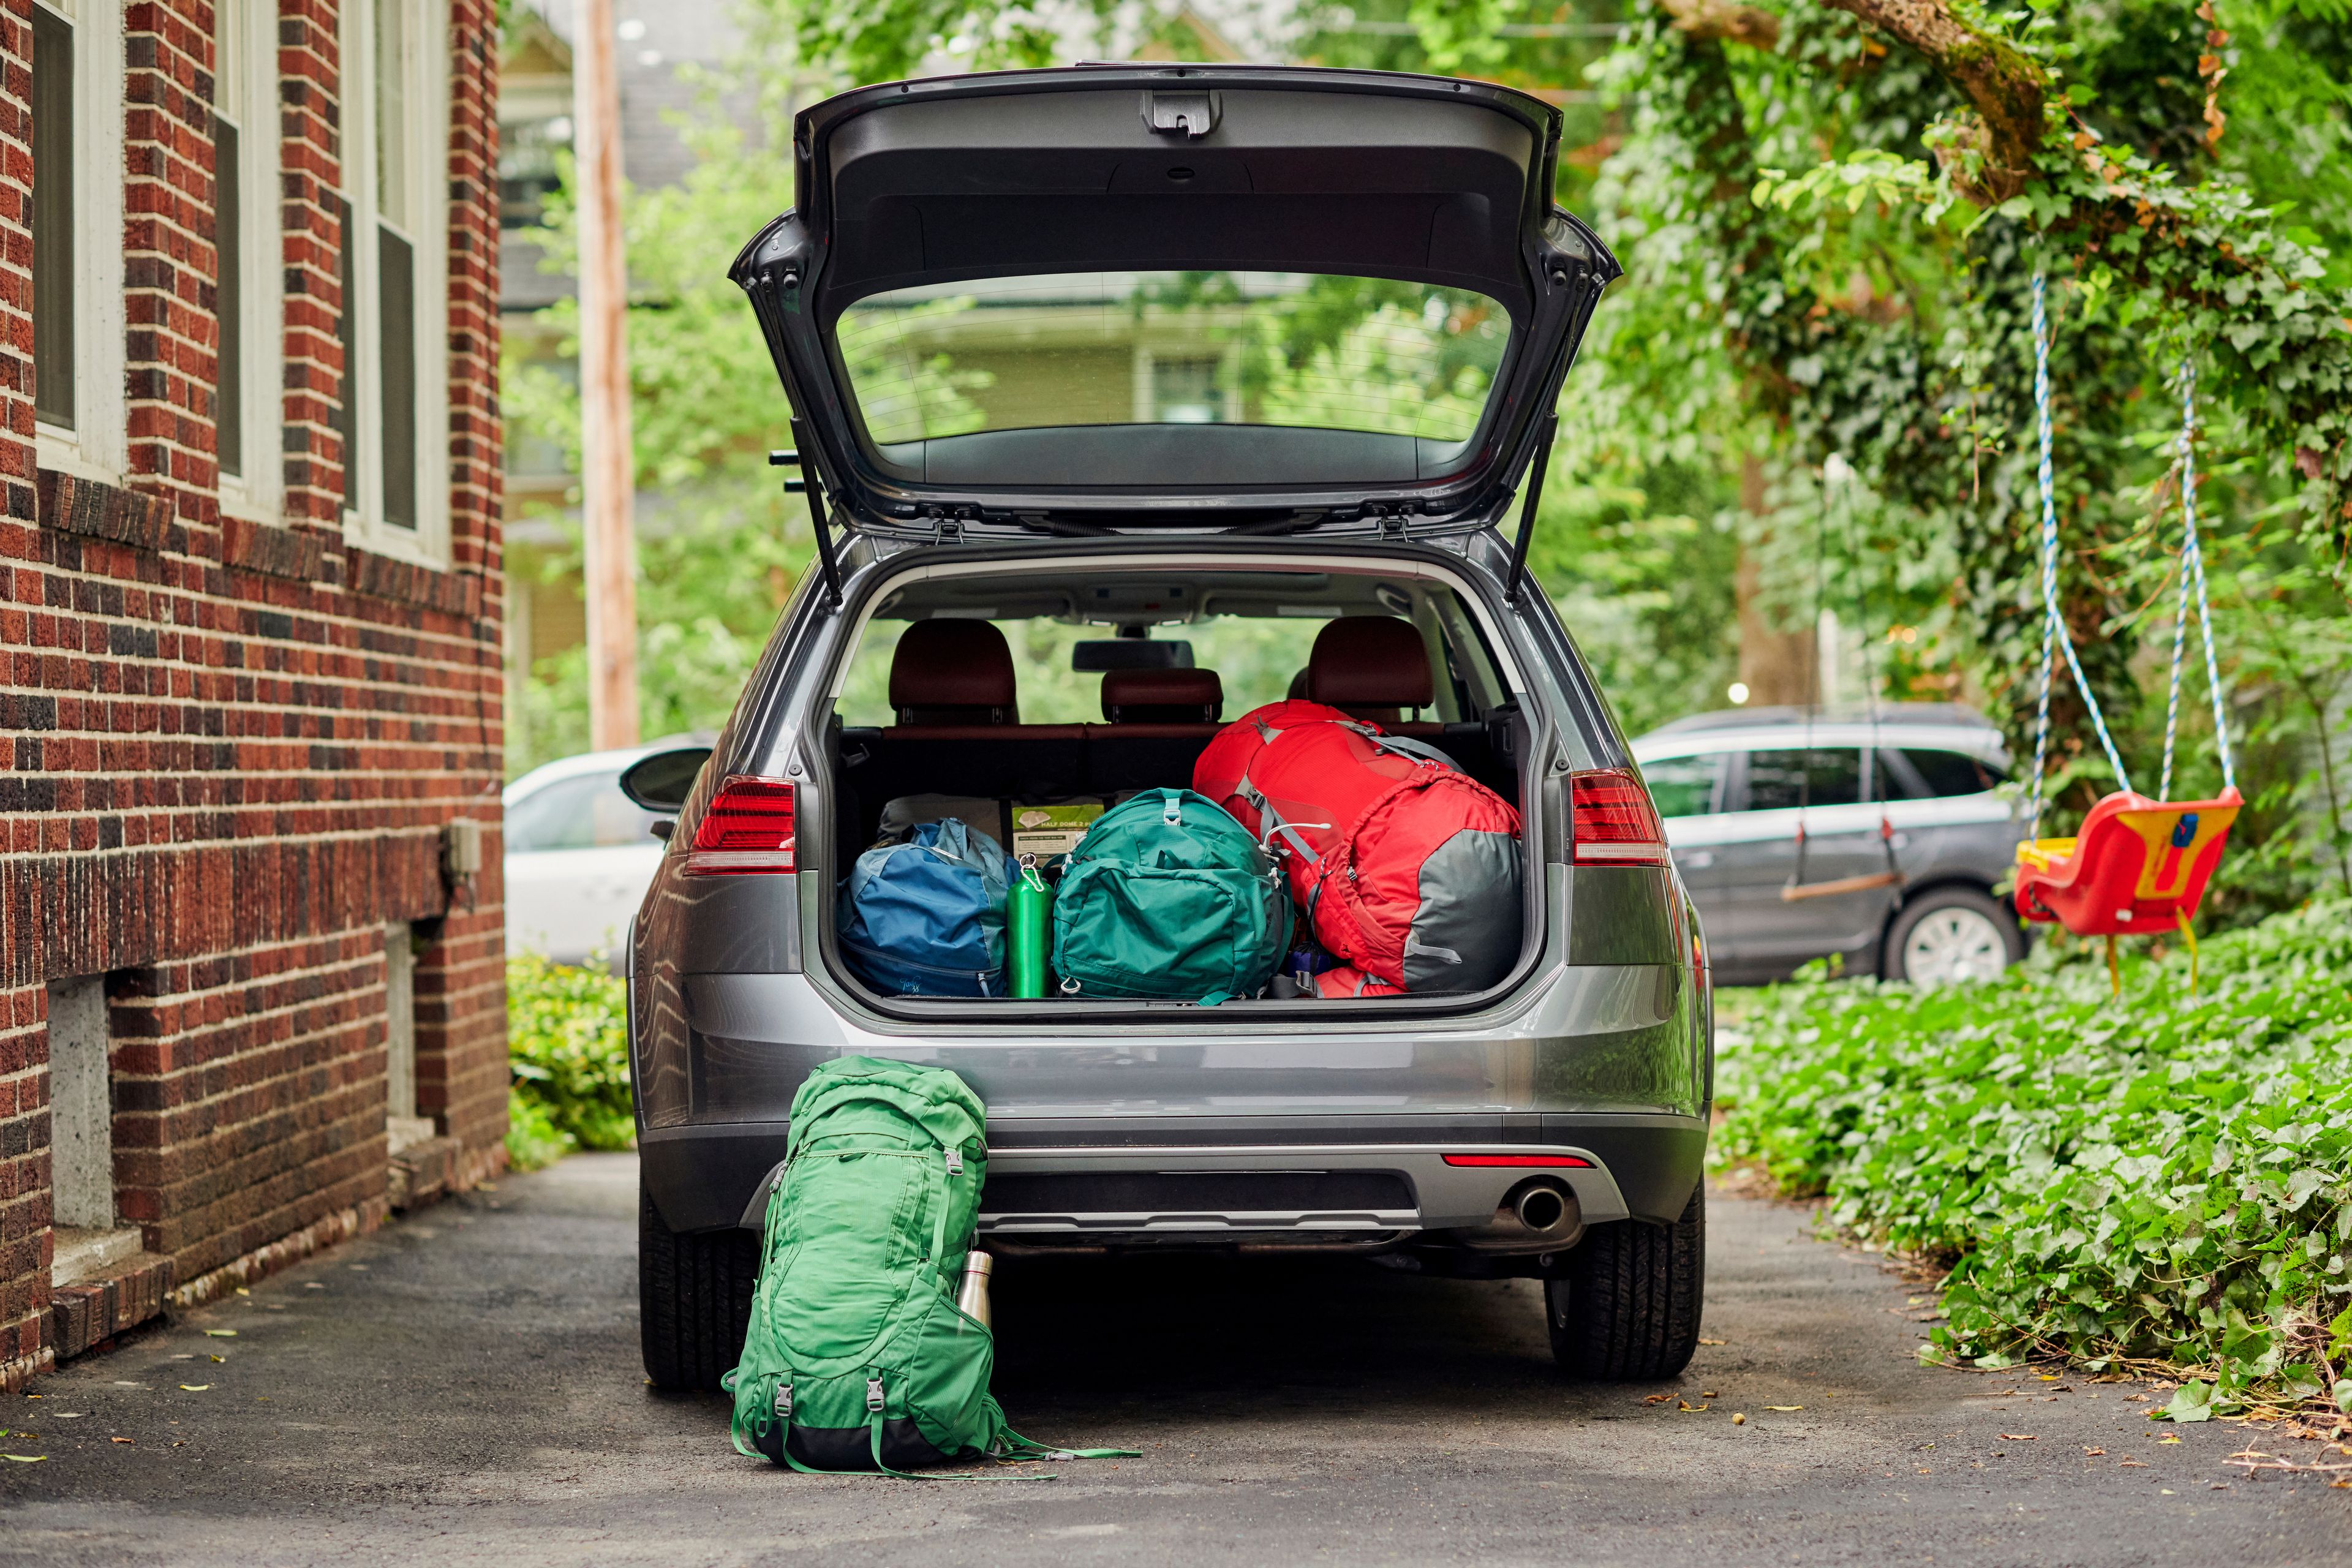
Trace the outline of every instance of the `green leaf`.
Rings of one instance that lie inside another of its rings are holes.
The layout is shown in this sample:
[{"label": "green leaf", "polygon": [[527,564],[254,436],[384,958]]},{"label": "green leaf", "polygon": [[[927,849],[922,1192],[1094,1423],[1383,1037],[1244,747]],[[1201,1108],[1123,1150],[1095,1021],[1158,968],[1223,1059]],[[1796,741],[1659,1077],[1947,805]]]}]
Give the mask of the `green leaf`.
[{"label": "green leaf", "polygon": [[2177,1423],[2195,1423],[2207,1421],[2211,1418],[2214,1384],[2193,1381],[2181,1384],[2168,1404],[2158,1415]]}]

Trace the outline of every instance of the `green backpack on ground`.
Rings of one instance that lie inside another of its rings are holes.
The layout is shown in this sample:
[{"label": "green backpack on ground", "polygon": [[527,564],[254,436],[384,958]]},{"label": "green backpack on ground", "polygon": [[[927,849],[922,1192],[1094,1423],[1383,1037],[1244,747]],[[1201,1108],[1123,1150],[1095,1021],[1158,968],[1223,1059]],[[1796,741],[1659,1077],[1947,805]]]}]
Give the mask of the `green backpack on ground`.
[{"label": "green backpack on ground", "polygon": [[1098,818],[1072,853],[1054,900],[1053,965],[1065,994],[1080,997],[1174,999],[1210,1005],[1255,994],[1266,984],[1288,945],[1292,905],[1280,872],[1250,832],[1214,802],[1188,789],[1159,788],[1141,792]]},{"label": "green backpack on ground", "polygon": [[992,1331],[959,1310],[954,1294],[971,1245],[985,1169],[985,1111],[963,1079],[943,1068],[854,1056],[824,1063],[803,1082],[792,1103],[786,1163],[767,1207],[761,1264],[741,1360],[723,1382],[734,1399],[732,1431],[736,1449],[807,1472],[891,1472],[966,1458],[1086,1458],[1110,1451],[1045,1449],[1013,1433],[989,1390],[994,1354]]}]

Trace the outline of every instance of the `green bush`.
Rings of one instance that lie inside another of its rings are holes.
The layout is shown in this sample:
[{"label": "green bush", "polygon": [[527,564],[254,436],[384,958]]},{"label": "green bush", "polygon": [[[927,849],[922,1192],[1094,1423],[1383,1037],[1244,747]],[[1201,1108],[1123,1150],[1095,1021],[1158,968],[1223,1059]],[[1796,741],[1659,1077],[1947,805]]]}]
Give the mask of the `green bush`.
[{"label": "green bush", "polygon": [[1999,1366],[2026,1353],[2063,1353],[2095,1367],[2158,1359],[2191,1373],[2170,1413],[2189,1419],[2263,1403],[2352,1402],[2352,901],[2335,900],[2206,942],[2201,996],[2190,996],[2187,953],[2127,960],[2119,1001],[2094,946],[2058,942],[1995,983],[1934,990],[1811,976],[1758,995],[1721,1044],[1722,1158],[1759,1160],[1788,1190],[1827,1194],[1832,1221],[1952,1266],[1931,1354]]},{"label": "green bush", "polygon": [[508,966],[509,1040],[511,1074],[509,1149],[511,1163],[525,1169],[546,1163],[575,1149],[620,1150],[635,1145],[625,1032],[625,989],[623,981],[600,970],[556,964],[534,955],[511,957]]}]

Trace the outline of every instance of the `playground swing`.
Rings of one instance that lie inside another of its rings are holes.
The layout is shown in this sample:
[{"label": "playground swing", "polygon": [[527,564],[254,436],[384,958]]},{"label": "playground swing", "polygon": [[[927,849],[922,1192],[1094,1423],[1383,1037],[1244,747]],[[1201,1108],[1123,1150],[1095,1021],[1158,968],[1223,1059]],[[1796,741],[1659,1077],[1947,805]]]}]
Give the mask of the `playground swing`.
[{"label": "playground swing", "polygon": [[[2189,949],[2192,994],[2198,984],[2193,918],[2243,800],[2237,787],[2214,647],[2195,507],[2193,362],[2183,361],[2183,425],[2179,445],[2184,528],[2162,771],[2157,799],[2134,792],[2093,689],[2085,679],[2059,606],[2044,279],[2037,272],[2032,289],[2039,441],[2044,647],[2038,708],[2029,837],[2018,845],[2014,907],[2026,921],[2059,923],[2074,935],[2104,935],[2112,988],[2121,994],[2115,936],[2178,929]],[[2051,692],[2058,653],[2063,652],[2119,786],[2095,805],[2074,837],[2036,838],[2042,809]],[[2184,639],[2193,583],[2225,788],[2211,801],[2169,802],[2182,676]]]}]

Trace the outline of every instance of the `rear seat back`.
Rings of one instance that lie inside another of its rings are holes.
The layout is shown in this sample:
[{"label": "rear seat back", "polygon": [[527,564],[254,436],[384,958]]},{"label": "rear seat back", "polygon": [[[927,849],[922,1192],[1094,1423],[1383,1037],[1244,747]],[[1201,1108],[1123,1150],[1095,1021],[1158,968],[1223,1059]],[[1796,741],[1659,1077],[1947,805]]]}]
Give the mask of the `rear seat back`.
[{"label": "rear seat back", "polygon": [[[895,726],[882,729],[848,728],[837,731],[847,818],[841,823],[843,866],[873,838],[883,805],[892,799],[937,793],[1012,801],[1047,801],[1101,795],[1188,782],[1200,755],[1221,729],[1220,724],[1120,723],[1075,725]],[[1495,753],[1484,726],[1432,724],[1394,727],[1432,740],[1479,780],[1509,795],[1513,777],[1508,759]]]},{"label": "rear seat back", "polygon": [[1328,623],[1317,636],[1306,673],[1306,697],[1403,735],[1442,731],[1443,726],[1403,720],[1402,713],[1431,705],[1435,695],[1429,652],[1418,630],[1408,621],[1390,616],[1341,616]]},{"label": "rear seat back", "polygon": [[[1003,633],[985,620],[934,619],[911,623],[901,636],[892,660],[888,697],[897,721],[888,727],[837,730],[843,797],[836,829],[842,869],[871,841],[886,802],[939,793],[1000,802],[1066,799],[1187,783],[1201,752],[1220,731],[1223,705],[1221,678],[1209,669],[1106,671],[1100,694],[1106,723],[1024,724],[1019,720],[1015,668]],[[1451,748],[1476,777],[1488,749],[1479,726],[1397,721],[1398,711],[1427,705],[1433,689],[1427,652],[1412,624],[1391,616],[1359,616],[1332,621],[1318,637],[1311,664],[1300,676],[1319,700],[1379,723],[1394,733],[1429,738]]]},{"label": "rear seat back", "polygon": [[914,622],[906,628],[894,649],[887,698],[899,724],[924,728],[1018,725],[1017,682],[1010,648],[1001,630],[986,621],[935,619]]}]

